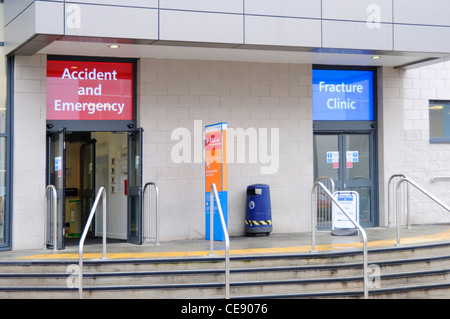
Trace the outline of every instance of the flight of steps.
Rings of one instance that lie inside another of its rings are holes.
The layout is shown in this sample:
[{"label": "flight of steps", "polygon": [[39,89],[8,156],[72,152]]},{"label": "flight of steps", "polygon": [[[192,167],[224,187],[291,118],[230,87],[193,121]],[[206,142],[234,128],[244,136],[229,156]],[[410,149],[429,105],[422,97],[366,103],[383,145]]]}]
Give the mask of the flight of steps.
[{"label": "flight of steps", "polygon": [[[230,257],[231,281],[230,298],[363,298],[362,251],[353,251],[295,255],[272,255],[245,257]],[[176,259],[84,261],[83,298],[171,298],[225,298],[224,257],[209,258],[199,257],[186,259]],[[441,244],[369,250],[368,257],[370,268],[379,271],[372,273],[375,277],[370,281],[369,298],[450,298],[450,243]],[[73,283],[73,268],[67,268],[72,264],[77,266],[77,261],[32,261],[28,262],[0,262],[0,299],[13,298],[78,298],[78,289],[67,287]]]}]

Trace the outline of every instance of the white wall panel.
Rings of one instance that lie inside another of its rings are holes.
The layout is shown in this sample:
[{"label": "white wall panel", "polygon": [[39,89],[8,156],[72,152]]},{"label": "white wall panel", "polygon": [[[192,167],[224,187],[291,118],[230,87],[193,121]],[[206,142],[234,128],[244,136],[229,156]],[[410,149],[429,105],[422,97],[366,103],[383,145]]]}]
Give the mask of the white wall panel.
[{"label": "white wall panel", "polygon": [[28,7],[33,1],[34,0],[6,0],[4,1],[5,5],[4,16],[5,21],[5,25],[7,24]]},{"label": "white wall panel", "polygon": [[158,8],[158,0],[72,0],[74,1],[69,0],[65,2],[68,3],[72,2],[75,3],[92,4],[109,5],[129,7],[129,6],[138,7],[154,8]]},{"label": "white wall panel", "polygon": [[248,14],[267,15],[276,16],[300,17],[309,18],[321,18],[321,0],[245,0],[245,13]]},{"label": "white wall panel", "polygon": [[[54,2],[48,2],[36,1],[35,4],[35,15],[36,19],[35,26],[35,32],[42,34],[63,34],[64,30],[64,17],[63,10],[64,12],[64,7],[62,3]],[[52,16],[52,19],[47,18]]]},{"label": "white wall panel", "polygon": [[243,43],[243,18],[239,15],[214,13],[208,13],[184,11],[160,10],[160,40],[179,41],[209,42],[212,43]]},{"label": "white wall panel", "polygon": [[212,12],[235,13],[243,13],[243,0],[188,0],[190,1],[182,0],[160,0],[160,9],[176,9],[181,10],[204,11]]},{"label": "white wall panel", "polygon": [[392,0],[322,0],[322,18],[325,19],[350,20],[355,21],[367,21],[369,17],[371,18],[375,15],[380,18],[379,22],[392,22]]},{"label": "white wall panel", "polygon": [[450,1],[446,0],[429,0],[425,1],[421,0],[394,0],[394,23],[420,24],[431,25],[443,25],[448,26],[450,22]]},{"label": "white wall panel", "polygon": [[[66,21],[69,17],[66,18],[65,35],[100,37],[139,39],[157,39],[158,35],[158,9],[148,9],[129,7],[103,6],[97,5],[79,5],[80,11],[80,16],[81,20],[79,25],[74,26]],[[66,7],[71,4],[66,4]]]},{"label": "white wall panel", "polygon": [[394,25],[394,31],[395,45],[394,49],[400,51],[425,52],[450,52],[450,42],[445,39],[450,39],[450,28],[446,27],[421,26],[403,25]]},{"label": "white wall panel", "polygon": [[363,50],[392,50],[392,25],[388,24],[381,24],[380,28],[368,28],[365,22],[355,22],[333,21],[323,21],[323,47],[328,48],[358,49]]},{"label": "white wall panel", "polygon": [[246,16],[245,21],[245,43],[248,44],[271,45],[282,46],[290,46],[311,47],[320,46],[321,30],[321,24],[320,20],[291,18],[269,17],[259,16]]}]

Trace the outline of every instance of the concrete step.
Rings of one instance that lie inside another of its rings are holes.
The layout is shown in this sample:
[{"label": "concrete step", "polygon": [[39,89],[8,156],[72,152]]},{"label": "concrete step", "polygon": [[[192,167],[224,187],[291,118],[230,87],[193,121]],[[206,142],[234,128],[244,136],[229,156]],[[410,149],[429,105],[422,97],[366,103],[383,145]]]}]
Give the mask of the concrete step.
[{"label": "concrete step", "polygon": [[[193,282],[217,282],[223,279],[225,269],[212,269],[144,271],[84,272],[84,284],[90,286],[113,285],[128,285],[188,283]],[[338,263],[330,264],[264,267],[230,269],[232,281],[252,281],[263,280],[267,278],[274,280],[305,279],[318,278],[339,278],[351,276],[359,276],[362,272],[362,263]],[[399,272],[432,270],[444,268],[450,264],[450,256],[436,256],[427,258],[426,257],[395,260],[381,261],[376,264],[370,262],[370,266],[377,265],[381,274],[394,274]],[[15,286],[66,286],[71,273],[2,273],[0,277],[0,287]]]},{"label": "concrete step", "polygon": [[[231,257],[231,296],[243,298],[261,297],[268,298],[315,298],[346,297],[359,298],[363,296],[362,252],[349,252],[291,255],[279,255]],[[225,293],[224,258],[201,258],[154,260],[115,260],[99,261],[89,260],[84,262],[84,298],[223,298]],[[449,286],[450,258],[450,243],[445,245],[433,245],[373,250],[369,250],[369,265],[376,266],[379,271],[379,283],[368,293],[380,299],[387,296],[416,295],[432,296],[430,289],[439,290],[435,295],[445,295]],[[77,264],[69,261],[0,262],[0,298],[78,298],[78,289],[68,288],[74,277],[67,268]],[[420,293],[420,286],[426,287]]]}]

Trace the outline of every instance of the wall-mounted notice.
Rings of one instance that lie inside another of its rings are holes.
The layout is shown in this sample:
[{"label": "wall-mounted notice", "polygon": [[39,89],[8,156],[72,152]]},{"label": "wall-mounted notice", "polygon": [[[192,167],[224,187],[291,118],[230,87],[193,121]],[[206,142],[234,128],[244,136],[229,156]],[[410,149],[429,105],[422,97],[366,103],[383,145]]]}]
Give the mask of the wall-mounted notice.
[{"label": "wall-mounted notice", "polygon": [[358,163],[359,161],[359,151],[348,151],[347,150],[346,155],[347,168],[353,168],[353,163]]},{"label": "wall-mounted notice", "polygon": [[332,164],[333,169],[339,169],[339,151],[330,151],[326,153],[327,158],[327,162],[328,164]]},{"label": "wall-mounted notice", "polygon": [[[206,239],[210,240],[210,192],[211,184],[215,183],[218,193],[220,202],[224,216],[225,222],[227,225],[227,177],[226,154],[226,141],[227,123],[220,123],[211,125],[205,127],[205,175],[206,179],[205,202],[205,227]],[[214,234],[213,240],[225,241],[225,239],[221,225],[220,217],[218,211],[216,200],[214,200],[213,217],[214,226],[213,230]]]},{"label": "wall-mounted notice", "polygon": [[47,120],[133,120],[133,64],[126,62],[105,62],[57,60],[47,60],[47,105],[46,110]]}]

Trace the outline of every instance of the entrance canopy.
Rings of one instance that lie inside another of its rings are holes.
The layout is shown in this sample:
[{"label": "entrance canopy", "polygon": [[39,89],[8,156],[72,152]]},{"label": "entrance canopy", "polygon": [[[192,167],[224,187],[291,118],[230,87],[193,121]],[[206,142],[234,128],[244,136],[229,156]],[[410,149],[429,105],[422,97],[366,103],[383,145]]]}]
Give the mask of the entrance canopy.
[{"label": "entrance canopy", "polygon": [[[85,0],[74,3],[70,1],[5,0],[5,51],[7,55],[32,55],[37,53],[71,55],[138,57],[290,63],[331,64],[386,66],[409,68],[442,61],[450,56],[450,43],[444,40],[450,37],[449,19],[450,3],[445,0],[433,0],[425,2],[420,0],[276,0],[185,1],[181,0]],[[116,51],[109,48],[112,44],[121,46]]]}]

